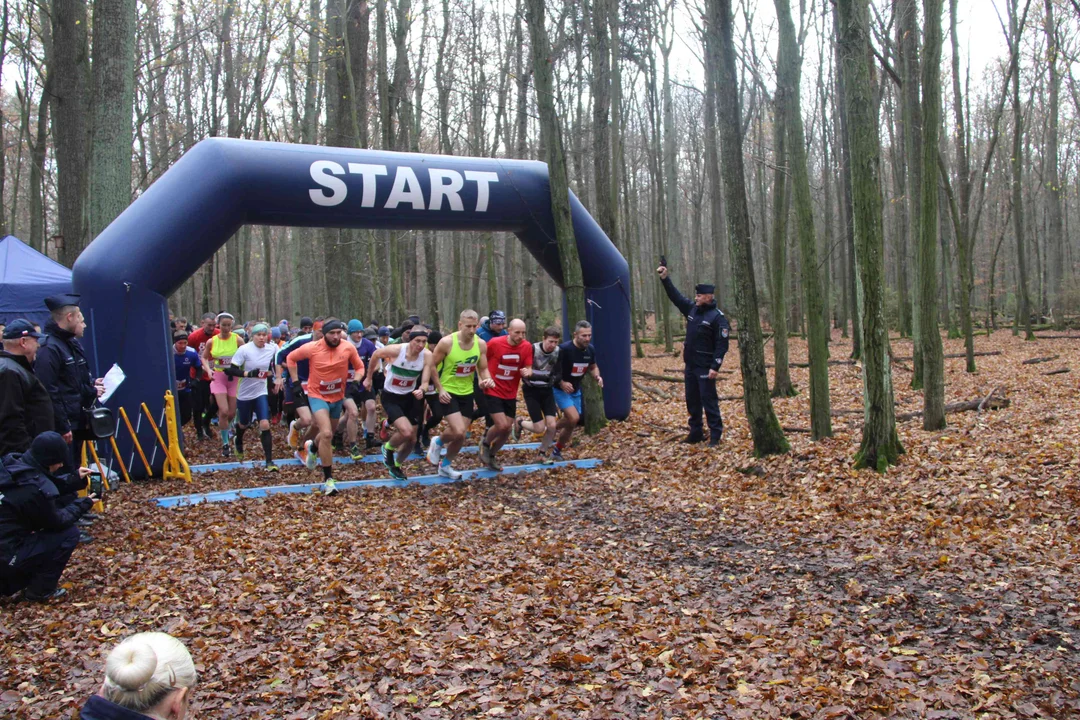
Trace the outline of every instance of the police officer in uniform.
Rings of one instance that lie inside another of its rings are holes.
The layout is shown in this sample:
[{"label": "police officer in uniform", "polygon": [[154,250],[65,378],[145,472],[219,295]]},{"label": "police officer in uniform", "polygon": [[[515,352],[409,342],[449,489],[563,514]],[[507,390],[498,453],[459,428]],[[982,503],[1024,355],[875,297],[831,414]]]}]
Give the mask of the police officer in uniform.
[{"label": "police officer in uniform", "polygon": [[704,441],[702,418],[703,408],[710,429],[709,444],[715,448],[722,438],[723,427],[716,388],[716,380],[729,345],[730,325],[723,312],[717,308],[714,296],[715,287],[708,284],[697,284],[693,301],[682,296],[669,277],[667,267],[662,265],[657,270],[669,299],[687,319],[687,325],[683,351],[685,396],[689,419],[689,433],[684,443],[699,443]]},{"label": "police officer in uniform", "polygon": [[94,439],[88,424],[85,409],[89,409],[104,391],[103,381],[93,379],[81,341],[86,325],[79,304],[81,296],[74,294],[63,294],[46,298],[45,303],[52,315],[44,330],[45,335],[36,354],[35,373],[51,396],[53,404],[54,428],[71,446],[73,469],[80,465],[82,445]]}]

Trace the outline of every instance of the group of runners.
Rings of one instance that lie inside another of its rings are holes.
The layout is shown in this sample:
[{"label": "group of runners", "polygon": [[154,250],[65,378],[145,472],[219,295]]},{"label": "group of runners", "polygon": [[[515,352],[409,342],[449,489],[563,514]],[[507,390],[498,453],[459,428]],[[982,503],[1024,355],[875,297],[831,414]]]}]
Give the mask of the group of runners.
[{"label": "group of runners", "polygon": [[[404,467],[418,443],[440,476],[458,480],[462,475],[453,465],[474,420],[484,416],[487,424],[479,445],[480,462],[493,471],[503,470],[497,455],[507,442],[529,434],[542,437],[537,460],[546,465],[561,459],[582,414],[582,379],[588,373],[603,387],[589,322],[577,322],[571,340],[561,343],[558,328],[545,328],[541,342],[529,343],[522,319],[507,320],[501,311],[492,312],[483,322],[474,310],[464,310],[458,318],[457,331],[444,336],[412,316],[396,330],[386,326],[366,329],[358,320],[304,318],[293,338],[284,322],[272,328],[264,323],[247,324],[242,338],[231,314],[206,315],[198,331],[174,333],[177,380],[182,422],[194,417],[197,438],[210,437],[211,407],[214,403],[223,456],[244,459],[244,434],[258,423],[266,470],[277,471],[272,456],[271,424],[288,419],[288,444],[308,469],[321,468],[324,495],[338,492],[332,470],[335,438],[340,437],[353,459],[361,459],[360,434],[368,451],[380,447],[384,463],[394,479],[408,479]],[[526,404],[528,419],[516,416],[519,390]],[[378,429],[379,403],[385,419]]]}]

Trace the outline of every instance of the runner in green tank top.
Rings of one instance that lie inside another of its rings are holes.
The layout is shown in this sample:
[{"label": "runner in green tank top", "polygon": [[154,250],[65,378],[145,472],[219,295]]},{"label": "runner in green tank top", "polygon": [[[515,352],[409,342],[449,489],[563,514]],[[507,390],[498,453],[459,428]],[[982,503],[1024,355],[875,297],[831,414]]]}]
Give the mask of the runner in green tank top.
[{"label": "runner in green tank top", "polygon": [[[495,386],[487,369],[486,343],[475,334],[479,323],[478,314],[473,310],[464,310],[459,317],[458,331],[442,339],[438,344],[429,361],[433,370],[430,375],[439,393],[439,414],[447,420],[447,427],[441,435],[430,442],[427,458],[432,464],[437,464],[439,475],[453,479],[460,479],[460,473],[452,468],[452,462],[460,450],[472,419],[474,407],[473,388],[474,372],[479,378],[480,388],[489,388]],[[439,457],[444,447],[447,455],[440,462]]]}]

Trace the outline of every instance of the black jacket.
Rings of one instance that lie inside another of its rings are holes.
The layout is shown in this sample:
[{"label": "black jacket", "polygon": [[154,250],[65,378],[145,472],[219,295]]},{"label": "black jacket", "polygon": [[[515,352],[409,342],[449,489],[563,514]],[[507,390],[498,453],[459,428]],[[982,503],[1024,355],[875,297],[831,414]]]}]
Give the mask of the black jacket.
[{"label": "black jacket", "polygon": [[662,282],[669,299],[687,319],[687,326],[683,352],[683,361],[688,368],[703,370],[719,370],[729,346],[730,325],[724,313],[717,308],[715,303],[698,307],[692,300],[682,296],[669,277]]},{"label": "black jacket", "polygon": [[80,720],[149,720],[149,716],[137,712],[116,704],[98,695],[92,695],[80,710]]},{"label": "black jacket", "polygon": [[82,345],[71,332],[62,329],[51,319],[45,327],[46,338],[42,341],[35,360],[35,373],[52,397],[54,416],[54,430],[61,434],[85,428],[83,408],[91,408],[97,396],[93,377],[90,371]]},{"label": "black jacket", "polygon": [[72,525],[90,509],[92,502],[89,498],[81,498],[62,508],[57,507],[56,500],[60,494],[56,484],[65,485],[71,484],[69,478],[54,477],[42,468],[27,454],[12,453],[0,459],[0,563],[12,562],[12,555],[22,543],[26,536],[36,532],[64,530]]},{"label": "black jacket", "polygon": [[42,432],[53,430],[54,426],[52,399],[40,380],[34,375],[32,366],[25,357],[0,350],[0,457],[13,452],[24,452],[28,450],[32,439]]}]

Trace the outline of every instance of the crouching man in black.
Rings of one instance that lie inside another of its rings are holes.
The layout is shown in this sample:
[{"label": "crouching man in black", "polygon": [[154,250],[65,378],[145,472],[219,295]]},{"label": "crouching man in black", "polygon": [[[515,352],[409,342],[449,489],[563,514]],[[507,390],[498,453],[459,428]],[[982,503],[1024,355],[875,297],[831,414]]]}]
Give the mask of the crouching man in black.
[{"label": "crouching man in black", "polygon": [[9,454],[0,459],[0,595],[12,595],[22,589],[24,599],[41,602],[66,595],[66,590],[58,587],[59,579],[79,541],[80,533],[75,524],[91,507],[97,498],[93,495],[77,499],[73,493],[77,487],[85,487],[90,469],[79,468],[77,477],[54,475],[69,460],[69,446],[60,434],[49,431],[40,434],[32,441],[29,452]]}]

